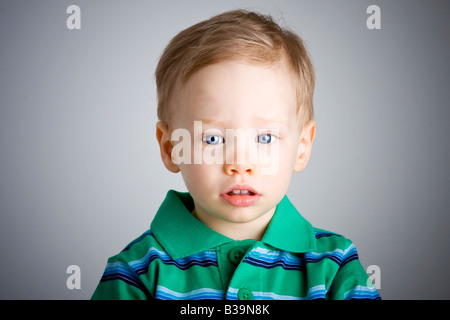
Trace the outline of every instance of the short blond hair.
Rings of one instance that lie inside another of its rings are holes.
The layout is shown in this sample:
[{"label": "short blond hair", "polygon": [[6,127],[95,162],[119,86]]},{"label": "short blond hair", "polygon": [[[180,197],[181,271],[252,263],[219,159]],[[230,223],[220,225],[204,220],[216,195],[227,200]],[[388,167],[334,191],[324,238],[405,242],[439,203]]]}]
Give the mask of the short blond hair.
[{"label": "short blond hair", "polygon": [[170,42],[162,53],[155,73],[157,89],[158,105],[157,115],[160,120],[168,124],[170,117],[169,102],[176,85],[183,85],[197,70],[212,64],[227,61],[235,60],[258,64],[273,65],[285,61],[293,77],[297,96],[297,113],[301,122],[301,128],[306,123],[314,118],[313,103],[313,95],[315,79],[314,70],[311,60],[301,38],[293,32],[282,28],[269,16],[244,10],[236,10],[223,13],[196,24],[178,33]]}]

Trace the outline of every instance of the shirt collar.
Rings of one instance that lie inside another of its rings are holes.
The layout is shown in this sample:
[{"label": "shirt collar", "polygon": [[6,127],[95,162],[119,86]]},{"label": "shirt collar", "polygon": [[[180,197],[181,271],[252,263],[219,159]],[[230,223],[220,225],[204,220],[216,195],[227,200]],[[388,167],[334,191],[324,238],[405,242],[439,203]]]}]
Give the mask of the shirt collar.
[{"label": "shirt collar", "polygon": [[[151,227],[152,232],[161,244],[173,259],[177,259],[230,242],[234,240],[214,231],[198,220],[190,213],[194,207],[193,201],[189,193],[185,193],[169,190],[165,199],[158,210],[152,222]],[[313,229],[309,222],[304,219],[298,212],[286,196],[285,196],[277,206],[275,213],[261,241],[273,247],[286,251],[299,253],[309,251],[315,249],[315,238]]]},{"label": "shirt collar", "polygon": [[304,218],[301,215],[290,201],[286,194],[277,206],[273,217],[261,241],[274,247],[282,250],[297,253],[312,251],[316,249],[316,240],[314,230],[311,224]]}]

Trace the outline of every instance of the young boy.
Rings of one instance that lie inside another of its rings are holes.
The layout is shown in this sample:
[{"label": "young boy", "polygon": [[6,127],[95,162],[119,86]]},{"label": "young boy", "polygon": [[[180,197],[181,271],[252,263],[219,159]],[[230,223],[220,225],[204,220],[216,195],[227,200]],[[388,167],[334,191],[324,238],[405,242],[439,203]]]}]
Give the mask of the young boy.
[{"label": "young boy", "polygon": [[173,38],[162,55],[156,70],[159,121],[156,132],[164,165],[170,172],[181,172],[189,193],[169,191],[149,229],[110,260],[92,299],[320,299],[380,299],[379,295],[359,262],[355,247],[348,239],[333,233],[314,228],[300,215],[285,195],[293,172],[299,172],[305,168],[309,159],[316,129],[313,113],[314,70],[301,39],[292,32],[282,29],[269,17],[251,12],[239,10],[224,13],[186,29]]}]

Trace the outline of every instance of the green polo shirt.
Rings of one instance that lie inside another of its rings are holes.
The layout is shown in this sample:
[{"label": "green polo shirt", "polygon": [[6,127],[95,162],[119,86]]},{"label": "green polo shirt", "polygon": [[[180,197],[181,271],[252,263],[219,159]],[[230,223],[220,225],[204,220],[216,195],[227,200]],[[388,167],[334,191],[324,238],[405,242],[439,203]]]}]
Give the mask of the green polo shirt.
[{"label": "green polo shirt", "polygon": [[214,231],[199,221],[190,212],[194,209],[192,197],[187,193],[182,193],[170,190],[151,224],[151,228],[124,248],[118,255],[109,258],[106,269],[91,299],[172,299],[183,300],[206,299],[232,300],[271,299],[280,300],[303,299],[380,299],[379,294],[370,281],[359,261],[357,252],[351,241],[337,234],[314,228],[299,213],[286,196],[277,206],[273,217],[261,241],[250,240],[236,241]]}]

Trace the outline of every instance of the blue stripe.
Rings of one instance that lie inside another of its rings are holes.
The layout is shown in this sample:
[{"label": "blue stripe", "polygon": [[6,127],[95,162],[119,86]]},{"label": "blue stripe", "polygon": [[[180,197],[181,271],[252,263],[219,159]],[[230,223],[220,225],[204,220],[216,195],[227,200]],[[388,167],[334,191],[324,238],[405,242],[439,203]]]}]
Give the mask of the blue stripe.
[{"label": "blue stripe", "polygon": [[153,236],[152,232],[149,230],[148,230],[145,232],[139,237],[128,244],[122,251],[123,252],[129,250],[132,246],[141,241],[146,237],[149,236]]},{"label": "blue stripe", "polygon": [[273,251],[261,248],[255,248],[246,256],[243,262],[251,265],[268,269],[279,266],[286,270],[296,270],[305,271],[306,267],[306,263],[316,263],[328,258],[333,261],[342,268],[348,262],[359,259],[356,249],[352,243],[346,250],[337,249],[333,251],[320,253],[316,252],[309,252],[305,253],[304,257],[300,256],[296,256],[286,251]]},{"label": "blue stripe", "polygon": [[342,267],[347,263],[354,260],[358,260],[358,255],[355,247],[352,243],[346,250],[337,249],[333,251],[325,252],[321,253],[313,252],[306,252],[305,257],[307,263],[316,263],[321,261],[324,259],[329,259],[333,261]]},{"label": "blue stripe", "polygon": [[315,238],[318,239],[323,237],[327,237],[334,236],[342,237],[343,236],[330,232],[315,231]]},{"label": "blue stripe", "polygon": [[191,291],[185,293],[181,293],[174,291],[162,286],[157,286],[155,295],[156,299],[167,300],[202,300],[206,299],[211,300],[221,300],[224,298],[224,294],[223,290],[219,290],[208,288],[202,288]]},{"label": "blue stripe", "polygon": [[186,257],[174,260],[165,252],[152,247],[151,247],[143,258],[128,263],[122,262],[114,262],[108,263],[101,279],[102,282],[113,280],[121,280],[146,292],[147,290],[144,286],[139,278],[139,276],[147,272],[151,262],[158,259],[167,265],[173,265],[182,270],[185,270],[195,265],[203,267],[213,266],[217,266],[217,258],[215,250],[208,250]]},{"label": "blue stripe", "polygon": [[348,291],[344,294],[344,300],[365,299],[381,299],[381,298],[375,287],[357,286],[352,289]]},{"label": "blue stripe", "polygon": [[108,263],[106,267],[102,277],[100,281],[104,282],[112,280],[120,280],[128,284],[140,289],[149,296],[150,295],[147,289],[136,274],[130,267],[129,265],[123,262],[114,262],[112,263]]},{"label": "blue stripe", "polygon": [[279,266],[286,270],[299,270],[304,271],[305,269],[304,263],[302,258],[285,251],[272,251],[267,249],[261,248],[254,248],[245,258],[242,263],[247,263],[254,266],[266,268],[267,269],[277,267]]},{"label": "blue stripe", "polygon": [[[280,295],[273,292],[258,292],[252,291],[253,298],[256,300],[325,300],[327,292],[324,285],[319,285],[311,288],[307,292],[306,296],[302,297],[284,295]],[[227,300],[238,300],[238,293],[239,289],[229,287],[227,294]]]},{"label": "blue stripe", "polygon": [[217,258],[215,250],[208,250],[195,254],[185,257],[174,260],[165,252],[157,249],[153,247],[151,247],[143,258],[130,262],[129,264],[135,271],[139,275],[140,275],[148,271],[149,264],[156,259],[158,259],[167,265],[173,265],[182,270],[186,270],[195,265],[202,266],[202,267],[215,266],[217,267]]}]

